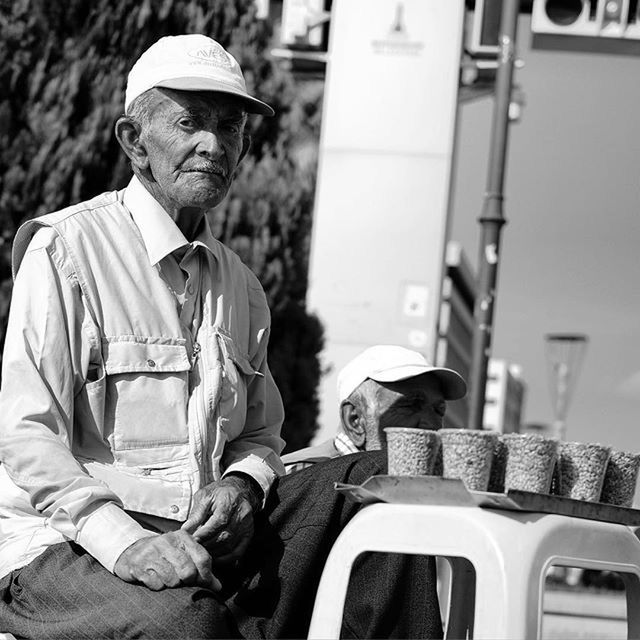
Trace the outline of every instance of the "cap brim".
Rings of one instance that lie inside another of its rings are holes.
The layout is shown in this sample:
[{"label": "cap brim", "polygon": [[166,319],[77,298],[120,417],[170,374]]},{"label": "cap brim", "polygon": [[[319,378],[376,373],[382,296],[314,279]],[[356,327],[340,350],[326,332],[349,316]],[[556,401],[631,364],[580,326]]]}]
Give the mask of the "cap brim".
[{"label": "cap brim", "polygon": [[163,80],[154,85],[156,87],[190,91],[212,91],[232,95],[242,99],[248,113],[270,116],[276,115],[273,108],[267,104],[251,96],[244,91],[207,77],[190,76]]},{"label": "cap brim", "polygon": [[452,369],[415,364],[408,364],[367,375],[370,378],[379,382],[395,382],[411,378],[428,373],[431,373],[439,379],[442,385],[445,400],[455,400],[463,398],[467,392],[467,386],[462,376]]}]

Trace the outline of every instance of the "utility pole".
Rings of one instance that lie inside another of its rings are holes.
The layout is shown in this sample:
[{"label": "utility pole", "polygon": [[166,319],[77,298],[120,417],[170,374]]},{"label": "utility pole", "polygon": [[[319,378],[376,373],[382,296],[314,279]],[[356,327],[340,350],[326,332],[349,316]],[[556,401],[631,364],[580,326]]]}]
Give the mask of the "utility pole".
[{"label": "utility pole", "polygon": [[516,53],[515,45],[520,4],[520,0],[503,0],[499,37],[499,54],[495,86],[495,96],[487,184],[482,213],[479,219],[481,226],[481,237],[478,262],[478,289],[474,310],[474,328],[470,377],[470,404],[469,427],[473,429],[482,429],[488,364],[491,348],[494,308],[498,270],[501,229],[505,222],[503,211],[503,193],[509,125],[509,110]]}]

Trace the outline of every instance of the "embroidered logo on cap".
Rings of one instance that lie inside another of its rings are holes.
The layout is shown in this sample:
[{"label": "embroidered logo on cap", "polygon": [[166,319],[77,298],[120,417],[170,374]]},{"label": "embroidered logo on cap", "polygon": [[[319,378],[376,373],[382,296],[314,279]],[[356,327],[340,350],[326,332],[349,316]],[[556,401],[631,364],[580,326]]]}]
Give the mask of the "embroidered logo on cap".
[{"label": "embroidered logo on cap", "polygon": [[211,47],[200,48],[189,51],[188,55],[201,61],[211,63],[229,68],[232,66],[227,55],[221,47],[209,46]]}]

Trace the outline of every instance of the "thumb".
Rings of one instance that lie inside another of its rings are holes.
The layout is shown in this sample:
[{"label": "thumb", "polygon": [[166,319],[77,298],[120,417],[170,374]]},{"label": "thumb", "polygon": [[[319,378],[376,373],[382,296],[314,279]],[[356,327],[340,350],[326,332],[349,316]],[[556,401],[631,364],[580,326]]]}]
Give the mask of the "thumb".
[{"label": "thumb", "polygon": [[181,525],[181,529],[186,531],[192,535],[194,532],[207,517],[206,508],[203,503],[197,503],[183,524]]}]

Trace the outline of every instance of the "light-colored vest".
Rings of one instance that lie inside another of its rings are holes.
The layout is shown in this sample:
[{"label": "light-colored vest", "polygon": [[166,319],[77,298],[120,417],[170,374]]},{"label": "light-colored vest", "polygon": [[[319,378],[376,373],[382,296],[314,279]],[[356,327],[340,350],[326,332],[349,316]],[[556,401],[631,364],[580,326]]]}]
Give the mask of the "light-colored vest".
[{"label": "light-colored vest", "polygon": [[[207,469],[207,435],[188,424],[189,374],[192,366],[190,336],[183,334],[174,297],[154,265],[150,264],[143,241],[127,210],[119,201],[117,192],[110,192],[78,205],[26,222],[17,232],[13,252],[13,270],[16,275],[32,235],[42,226],[52,227],[62,240],[69,256],[90,317],[99,362],[97,371],[76,396],[74,423],[80,426],[77,437],[71,444],[73,453],[89,474],[106,483],[121,499],[126,509],[178,520],[186,519],[194,491],[211,478],[203,477],[202,468]],[[213,352],[208,354],[208,379],[214,395],[206,402],[212,414],[220,400],[225,353],[233,348],[233,341],[216,327],[207,327],[215,336],[206,342]]]}]

